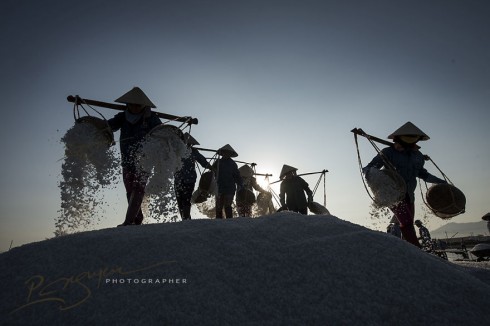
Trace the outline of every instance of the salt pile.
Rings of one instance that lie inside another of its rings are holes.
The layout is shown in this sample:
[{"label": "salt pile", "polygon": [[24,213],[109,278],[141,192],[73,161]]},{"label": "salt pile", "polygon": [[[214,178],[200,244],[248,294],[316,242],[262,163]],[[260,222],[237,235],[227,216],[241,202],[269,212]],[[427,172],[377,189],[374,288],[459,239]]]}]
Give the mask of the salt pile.
[{"label": "salt pile", "polygon": [[0,324],[5,325],[166,325],[429,325],[487,325],[489,320],[488,297],[490,290],[490,271],[467,266],[461,267],[424,252],[406,242],[384,233],[374,231],[331,216],[306,216],[286,211],[265,217],[216,220],[203,219],[172,223],[151,224],[128,228],[116,228],[73,234],[15,248],[0,255],[0,266],[9,266],[0,270],[0,285],[4,299],[0,301]]},{"label": "salt pile", "polygon": [[387,170],[381,170],[374,168],[370,168],[367,174],[368,177],[366,179],[369,187],[373,193],[375,206],[380,207],[392,207],[403,199],[405,192],[403,180],[400,178],[395,179],[390,173],[389,175]]},{"label": "salt pile", "polygon": [[174,173],[182,167],[182,159],[188,156],[190,152],[185,144],[176,132],[176,127],[166,125],[162,125],[155,128],[147,138],[140,148],[137,157],[139,157],[139,164],[142,170],[150,176],[145,193],[145,198],[142,205],[142,210],[145,217],[159,222],[166,221],[175,221],[178,216],[174,186]]},{"label": "salt pile", "polygon": [[92,216],[103,216],[104,206],[104,196],[101,190],[117,184],[120,170],[118,160],[114,148],[110,147],[105,133],[90,123],[77,123],[68,130],[61,140],[65,148],[65,156],[62,164],[61,179],[58,185],[61,192],[61,204],[60,215],[56,220],[56,233],[61,234],[87,227],[95,222]]}]

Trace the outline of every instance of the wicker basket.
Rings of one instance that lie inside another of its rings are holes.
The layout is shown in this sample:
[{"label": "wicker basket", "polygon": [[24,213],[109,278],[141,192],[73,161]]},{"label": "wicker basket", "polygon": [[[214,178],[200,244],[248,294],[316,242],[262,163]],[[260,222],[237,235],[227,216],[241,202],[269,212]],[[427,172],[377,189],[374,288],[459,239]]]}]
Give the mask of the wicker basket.
[{"label": "wicker basket", "polygon": [[165,138],[165,136],[159,135],[159,132],[164,131],[164,130],[172,132],[178,136],[183,142],[184,140],[184,134],[181,129],[175,126],[166,124],[161,124],[156,126],[152,129],[150,131],[148,134],[152,137],[159,138]]},{"label": "wicker basket", "polygon": [[115,144],[114,137],[113,133],[107,122],[107,120],[104,120],[100,118],[92,116],[84,116],[77,119],[76,118],[76,123],[87,123],[91,124],[96,127],[99,131],[103,133],[103,135],[107,140],[108,145],[111,146]]},{"label": "wicker basket", "polygon": [[316,215],[331,215],[327,208],[319,203],[315,202],[312,202],[308,204],[309,211]]},{"label": "wicker basket", "polygon": [[242,205],[249,206],[254,204],[256,200],[254,192],[243,188],[236,192],[236,201],[237,205]]},{"label": "wicker basket", "polygon": [[209,194],[206,192],[199,189],[198,189],[194,191],[191,198],[191,202],[196,204],[205,202],[209,197]]},{"label": "wicker basket", "polygon": [[398,202],[402,201],[406,195],[406,185],[404,179],[396,171],[389,169],[384,169],[375,171],[372,168],[367,179],[368,184],[372,191],[374,196],[374,201],[377,206],[382,207],[390,207]]},{"label": "wicker basket", "polygon": [[465,196],[461,190],[450,184],[436,184],[431,186],[428,190],[426,194],[426,200],[427,204],[434,214],[439,217],[443,219],[448,219],[460,214],[464,213],[465,210],[466,200]]},{"label": "wicker basket", "polygon": [[210,193],[214,190],[216,182],[215,179],[214,175],[212,171],[207,171],[202,174],[200,179],[198,188],[202,191],[204,191],[208,193]]}]

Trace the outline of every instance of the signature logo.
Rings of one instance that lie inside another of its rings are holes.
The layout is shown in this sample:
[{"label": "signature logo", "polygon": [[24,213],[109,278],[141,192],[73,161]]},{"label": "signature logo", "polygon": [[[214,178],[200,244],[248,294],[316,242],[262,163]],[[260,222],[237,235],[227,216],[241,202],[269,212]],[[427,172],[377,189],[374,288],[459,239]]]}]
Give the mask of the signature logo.
[{"label": "signature logo", "polygon": [[24,283],[27,289],[27,295],[26,302],[12,311],[11,314],[19,311],[31,306],[49,302],[55,302],[59,303],[59,310],[63,311],[71,309],[81,305],[89,299],[93,294],[92,289],[88,283],[96,283],[96,289],[98,289],[104,280],[108,277],[116,275],[125,276],[153,269],[163,265],[167,265],[175,263],[175,261],[164,261],[152,265],[132,270],[125,270],[121,267],[109,268],[102,268],[96,271],[88,271],[67,277],[63,277],[50,281],[42,275],[35,275],[26,280]]}]

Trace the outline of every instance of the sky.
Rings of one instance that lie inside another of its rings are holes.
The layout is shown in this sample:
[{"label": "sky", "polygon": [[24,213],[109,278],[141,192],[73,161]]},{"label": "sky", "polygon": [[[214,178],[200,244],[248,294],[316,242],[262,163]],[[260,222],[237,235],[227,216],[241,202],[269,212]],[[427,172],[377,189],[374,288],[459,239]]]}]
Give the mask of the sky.
[{"label": "sky", "polygon": [[[449,220],[460,223],[478,221],[489,211],[488,190],[490,179],[487,125],[490,120],[490,20],[490,4],[486,1],[431,0],[391,1],[385,0],[363,1],[103,1],[6,1],[0,4],[0,59],[3,126],[0,130],[2,154],[0,210],[0,250],[53,236],[55,219],[60,207],[59,181],[64,148],[59,140],[73,124],[72,104],[65,101],[68,95],[111,102],[135,86],[141,87],[161,112],[198,118],[200,123],[192,128],[192,133],[202,147],[215,149],[229,143],[239,154],[238,160],[257,163],[257,172],[274,174],[270,181],[276,181],[283,163],[293,166],[301,173],[329,170],[326,176],[326,206],[332,214],[357,224],[374,228],[384,228],[386,223],[372,219],[369,212],[371,201],[362,183],[352,131],[355,126],[383,139],[409,120],[430,136],[430,140],[420,144],[422,153],[429,155],[456,186],[464,192],[467,200],[466,213]],[[126,208],[124,191],[120,185],[106,194],[109,201],[106,216],[96,228],[112,227],[122,222]],[[361,138],[360,151],[363,165],[367,164],[377,152]],[[430,230],[449,222],[432,216],[426,221]],[[416,189],[417,218],[424,214],[422,198]],[[116,111],[100,109],[105,118],[112,118]],[[304,177],[313,188],[319,175]],[[436,168],[428,161],[425,168],[440,177]],[[314,195],[317,202],[323,203],[323,188]]]},{"label": "sky", "polygon": [[46,325],[353,325],[469,325],[486,325],[490,316],[488,293],[490,289],[490,261],[447,261],[419,249],[407,242],[385,233],[376,232],[331,216],[307,216],[285,211],[267,217],[185,221],[181,223],[153,224],[130,228],[114,228],[80,233],[29,244],[0,254],[0,265],[10,267],[0,269],[0,282],[3,298],[0,302],[0,322],[4,325],[35,325],[39,319]]}]

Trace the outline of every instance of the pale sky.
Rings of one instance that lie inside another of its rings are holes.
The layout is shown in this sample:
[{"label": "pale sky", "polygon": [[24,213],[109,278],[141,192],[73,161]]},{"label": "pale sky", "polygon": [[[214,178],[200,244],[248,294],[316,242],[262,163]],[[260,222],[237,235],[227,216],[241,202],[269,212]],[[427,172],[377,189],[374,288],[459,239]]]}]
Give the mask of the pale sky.
[{"label": "pale sky", "polygon": [[[302,173],[327,170],[327,207],[333,215],[360,225],[376,228],[370,216],[370,200],[362,184],[351,128],[358,127],[383,139],[406,122],[411,121],[432,138],[421,144],[423,153],[430,155],[452,182],[466,194],[467,212],[450,220],[458,223],[479,221],[489,211],[490,159],[487,130],[490,119],[490,3],[486,1],[435,0],[302,1],[92,1],[6,1],[0,4],[1,84],[3,126],[1,130],[2,160],[0,210],[0,251],[7,250],[12,240],[14,246],[53,237],[55,218],[60,207],[60,192],[58,186],[64,149],[59,140],[74,123],[71,104],[65,99],[69,95],[110,102],[135,86],[142,88],[160,112],[197,117],[200,121],[191,131],[204,148],[218,148],[228,143],[239,153],[238,160],[257,163],[257,172],[272,173],[275,181],[283,164],[293,165]],[[96,228],[112,227],[122,222],[126,208],[124,190],[119,187],[108,192],[107,214]],[[374,148],[361,139],[361,157],[365,166],[375,154]],[[432,216],[427,225],[434,229],[448,222]],[[416,203],[419,217],[423,203],[417,188]],[[319,176],[304,177],[313,188]],[[432,173],[441,176],[429,161],[425,167]],[[112,117],[116,111],[101,109],[106,118]],[[323,188],[315,196],[316,201],[323,203]]]}]

